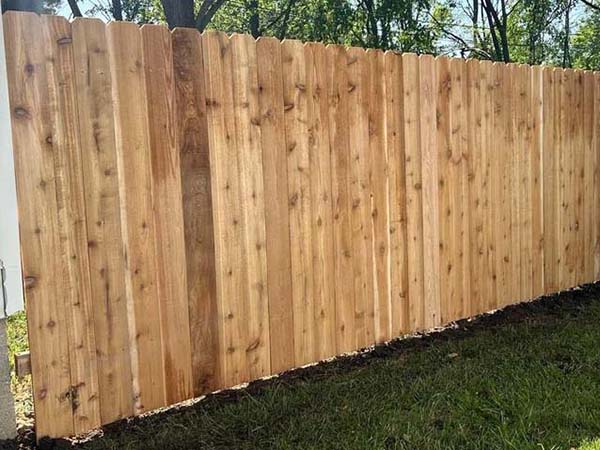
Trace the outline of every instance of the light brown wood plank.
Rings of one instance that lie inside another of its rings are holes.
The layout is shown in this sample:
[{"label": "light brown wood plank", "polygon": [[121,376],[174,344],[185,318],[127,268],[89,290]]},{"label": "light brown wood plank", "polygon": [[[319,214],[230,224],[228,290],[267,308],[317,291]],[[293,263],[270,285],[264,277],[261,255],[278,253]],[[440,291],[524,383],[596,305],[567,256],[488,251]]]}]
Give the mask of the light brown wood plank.
[{"label": "light brown wood plank", "polygon": [[409,331],[409,303],[407,257],[407,223],[406,200],[406,179],[404,149],[405,142],[404,135],[404,111],[403,74],[402,57],[394,52],[386,52],[385,57],[386,111],[386,141],[389,164],[389,208],[390,222],[389,226],[390,240],[390,266],[391,274],[390,285],[392,328],[392,336],[399,336]]},{"label": "light brown wood plank", "polygon": [[543,70],[541,66],[531,67],[531,96],[530,100],[531,122],[531,180],[532,244],[532,299],[544,294],[544,256],[543,252],[544,246],[543,223],[544,216],[543,205],[543,131]]},{"label": "light brown wood plank", "polygon": [[193,397],[191,339],[188,305],[187,270],[184,234],[185,230],[182,197],[182,185],[176,117],[176,96],[171,35],[166,26],[146,25],[141,28],[143,44],[144,65],[147,97],[149,138],[152,168],[152,186],[156,244],[158,288],[166,400],[167,404],[177,403]]},{"label": "light brown wood plank", "polygon": [[594,252],[594,280],[600,280],[600,73],[594,73],[594,136],[593,140],[594,164],[594,207],[593,212],[594,234],[593,250]]},{"label": "light brown wood plank", "polygon": [[373,289],[372,300],[374,304],[374,336],[376,344],[389,341],[392,337],[391,277],[390,250],[391,244],[389,231],[390,227],[390,199],[389,156],[386,144],[386,108],[387,88],[385,74],[385,54],[378,50],[369,50],[366,55],[370,66],[369,117],[369,176],[371,189],[370,220],[372,239]]},{"label": "light brown wood plank", "polygon": [[45,29],[45,37],[50,44],[47,48],[47,77],[51,112],[54,122],[51,140],[54,156],[56,195],[58,210],[58,231],[61,247],[61,265],[64,283],[62,295],[64,300],[68,327],[71,379],[71,400],[73,404],[74,432],[80,433],[100,425],[100,416],[95,338],[94,334],[89,261],[87,249],[88,242],[83,184],[82,153],[77,116],[76,89],[75,85],[71,25],[66,19],[54,16],[41,16],[42,25]]},{"label": "light brown wood plank", "polygon": [[230,48],[232,52],[233,64],[232,85],[238,165],[238,175],[240,182],[241,204],[243,215],[242,221],[244,240],[241,244],[245,246],[246,282],[245,290],[246,314],[244,318],[247,322],[248,332],[244,346],[249,372],[250,379],[256,379],[271,373],[270,352],[267,265],[264,191],[263,182],[261,137],[259,113],[256,44],[254,38],[248,35],[236,35],[230,37]]},{"label": "light brown wood plank", "polygon": [[581,283],[587,283],[595,281],[594,272],[594,229],[595,225],[593,221],[594,217],[594,174],[596,154],[594,148],[594,73],[590,71],[585,71],[583,75],[583,84],[581,88],[583,93],[583,115],[581,124],[583,134],[582,138],[583,144],[583,160],[584,178],[580,181],[582,189],[583,202],[582,206],[583,236],[583,256],[584,261],[581,279]]},{"label": "light brown wood plank", "polygon": [[232,75],[233,59],[229,38],[223,33],[203,33],[202,40],[203,59],[212,63],[204,65],[211,177],[213,205],[213,218],[215,230],[215,249],[219,338],[219,352],[222,356],[220,363],[221,382],[226,386],[232,386],[249,379],[249,372],[246,355],[247,323],[246,311],[247,287],[246,282],[244,236],[242,227],[243,213],[241,202],[241,183],[239,179],[238,156],[233,109]]},{"label": "light brown wood plank", "polygon": [[543,144],[543,233],[544,245],[543,249],[544,257],[544,294],[558,291],[559,281],[557,265],[559,250],[557,243],[559,236],[558,204],[559,200],[558,191],[558,150],[557,133],[558,121],[556,117],[558,102],[558,84],[557,71],[552,68],[544,68],[542,73],[543,93],[543,120],[542,124]]},{"label": "light brown wood plank", "polygon": [[281,45],[277,39],[262,37],[257,42],[257,56],[262,147],[266,229],[271,358],[272,372],[277,373],[294,367],[294,346],[293,315],[291,264],[288,200],[287,158],[284,125],[283,83],[282,74]]},{"label": "light brown wood plank", "polygon": [[421,123],[420,132],[422,184],[423,244],[423,250],[424,308],[424,328],[432,328],[441,324],[440,285],[438,275],[440,267],[439,242],[439,230],[438,165],[438,149],[435,129],[427,124],[436,124],[436,105],[437,99],[436,84],[435,59],[429,55],[423,55],[419,57],[420,88],[420,119]]},{"label": "light brown wood plank", "polygon": [[133,399],[132,378],[127,319],[127,297],[125,285],[125,250],[123,244],[115,135],[114,114],[112,99],[112,83],[104,22],[93,19],[77,19],[72,23],[75,81],[77,94],[79,129],[82,151],[84,189],[93,312],[99,387],[100,416],[103,423],[108,423],[133,414]]},{"label": "light brown wood plank", "polygon": [[351,192],[350,191],[351,169],[349,135],[349,92],[346,49],[341,46],[328,46],[329,68],[329,81],[328,85],[330,102],[329,111],[329,124],[332,176],[332,193],[334,248],[335,274],[336,326],[336,339],[338,354],[355,350],[354,322],[355,318],[353,263],[353,237],[351,220],[352,212]]},{"label": "light brown wood plank", "polygon": [[451,127],[450,118],[451,113],[450,100],[450,93],[454,88],[450,68],[450,59],[445,57],[437,57],[436,61],[437,77],[437,130],[438,160],[439,179],[438,196],[440,208],[439,220],[440,228],[440,264],[439,277],[441,288],[441,323],[448,323],[455,318],[455,307],[457,291],[456,281],[457,268],[453,267],[454,263],[455,248],[457,244],[453,231],[454,207],[452,192],[456,189],[456,182],[452,167]]},{"label": "light brown wood plank", "polygon": [[353,260],[355,307],[355,320],[356,348],[366,347],[374,342],[374,306],[372,297],[373,289],[373,263],[371,258],[372,244],[372,237],[370,225],[370,188],[368,176],[368,145],[369,141],[368,116],[369,69],[365,50],[357,48],[350,48],[347,52],[348,60],[349,138],[351,157],[351,168],[350,189],[352,201],[352,211],[351,218],[354,253]]},{"label": "light brown wood plank", "polygon": [[193,394],[198,396],[223,386],[220,371],[220,364],[223,357],[219,350],[219,337],[216,283],[215,252],[208,130],[206,107],[206,95],[204,83],[204,59],[200,32],[188,29],[175,29],[172,33],[172,40],[176,95],[176,110],[177,140],[181,174],[188,298],[188,309],[190,327]]},{"label": "light brown wood plank", "polygon": [[135,407],[135,412],[140,413],[165,405],[165,385],[160,323],[158,319],[160,312],[157,279],[156,231],[153,212],[152,169],[146,100],[147,96],[144,72],[144,63],[141,33],[137,25],[115,21],[107,26],[107,32],[113,84],[113,98],[118,161],[119,182],[122,208],[122,225],[125,233],[128,313]]},{"label": "light brown wood plank", "polygon": [[405,145],[404,152],[406,176],[407,241],[408,288],[409,294],[409,321],[410,331],[422,330],[425,326],[423,270],[423,214],[422,191],[420,117],[421,100],[419,85],[420,70],[418,57],[413,54],[402,54],[403,65],[404,107],[404,129]]},{"label": "light brown wood plank", "polygon": [[467,60],[467,78],[466,83],[468,91],[467,107],[468,121],[468,142],[470,157],[465,161],[468,166],[468,172],[467,177],[469,189],[469,230],[468,234],[470,255],[469,266],[470,281],[469,306],[465,311],[472,315],[485,312],[492,303],[494,294],[493,275],[493,268],[490,263],[489,246],[493,232],[490,214],[491,208],[490,204],[491,198],[490,167],[487,134],[489,130],[489,120],[490,110],[488,88],[489,65],[484,66],[479,60]]},{"label": "light brown wood plank", "polygon": [[506,103],[506,86],[511,84],[509,74],[501,63],[493,63],[493,128],[492,135],[501,145],[494,145],[492,173],[494,207],[494,216],[496,248],[495,257],[497,280],[497,308],[507,304],[512,300],[511,262],[510,193],[511,180],[510,173],[510,163],[511,153],[507,133],[506,117],[510,112],[510,105]]},{"label": "light brown wood plank", "polygon": [[329,118],[328,79],[327,75],[330,71],[326,48],[321,44],[306,44],[305,51],[310,54],[311,62],[307,56],[307,96],[310,114],[309,129],[310,173],[312,215],[312,232],[315,309],[314,314],[315,328],[316,358],[320,360],[336,355],[335,296],[335,278],[331,178],[331,153],[329,137]]},{"label": "light brown wood plank", "polygon": [[66,315],[67,311],[62,295],[64,291],[59,233],[56,177],[54,169],[53,140],[53,121],[47,84],[46,47],[37,44],[46,38],[40,17],[32,13],[22,14],[8,12],[3,15],[5,35],[6,51],[18,201],[23,271],[26,288],[28,334],[32,360],[33,399],[36,418],[37,437],[58,437],[74,433],[73,411],[68,398],[71,386],[69,347],[69,322]]},{"label": "light brown wood plank", "polygon": [[[482,187],[485,186],[482,203],[484,214],[484,254],[486,259],[485,266],[487,270],[485,294],[479,303],[479,312],[491,311],[495,309],[498,303],[496,254],[497,250],[496,241],[496,225],[494,219],[497,199],[494,195],[494,185],[495,175],[493,174],[497,139],[493,132],[494,111],[493,94],[496,87],[494,83],[494,65],[489,61],[481,61],[480,65],[481,139],[481,156],[484,163],[480,165],[485,168],[483,174],[480,178]],[[476,271],[475,263],[471,259],[472,276]],[[472,311],[475,315],[477,311]]]},{"label": "light brown wood plank", "polygon": [[286,40],[282,44],[282,62],[285,129],[288,160],[288,180],[293,299],[294,327],[295,361],[296,365],[302,365],[315,360],[314,299],[314,289],[312,276],[313,266],[313,252],[311,239],[312,227],[312,206],[310,200],[310,155],[308,137],[308,110],[306,65],[304,47],[299,41]]},{"label": "light brown wood plank", "polygon": [[517,122],[515,128],[515,139],[519,156],[518,181],[519,191],[519,219],[518,224],[520,247],[520,258],[521,268],[520,272],[521,282],[520,300],[530,300],[533,296],[533,239],[532,226],[533,222],[532,199],[532,182],[531,178],[532,164],[532,120],[533,116],[531,106],[531,68],[527,65],[520,65],[515,68],[516,78],[514,84],[518,94],[515,98],[517,115]]},{"label": "light brown wood plank", "polygon": [[584,207],[585,167],[585,142],[584,127],[585,123],[584,108],[585,97],[584,86],[584,72],[581,70],[574,70],[574,101],[575,107],[573,111],[573,139],[572,144],[573,172],[572,176],[574,215],[572,225],[574,241],[573,257],[575,270],[574,285],[579,285],[585,283],[585,247],[586,243],[585,226],[585,217],[586,211]]}]

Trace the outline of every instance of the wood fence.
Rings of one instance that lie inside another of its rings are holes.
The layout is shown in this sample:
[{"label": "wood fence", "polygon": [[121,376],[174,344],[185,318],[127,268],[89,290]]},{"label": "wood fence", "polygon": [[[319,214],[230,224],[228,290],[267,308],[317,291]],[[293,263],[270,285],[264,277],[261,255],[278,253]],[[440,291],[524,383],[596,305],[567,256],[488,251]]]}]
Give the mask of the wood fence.
[{"label": "wood fence", "polygon": [[600,73],[402,54],[252,37],[149,26],[81,19],[73,21],[21,13],[4,14],[23,259],[38,436],[62,436],[82,432],[122,418],[292,368],[600,278]]}]

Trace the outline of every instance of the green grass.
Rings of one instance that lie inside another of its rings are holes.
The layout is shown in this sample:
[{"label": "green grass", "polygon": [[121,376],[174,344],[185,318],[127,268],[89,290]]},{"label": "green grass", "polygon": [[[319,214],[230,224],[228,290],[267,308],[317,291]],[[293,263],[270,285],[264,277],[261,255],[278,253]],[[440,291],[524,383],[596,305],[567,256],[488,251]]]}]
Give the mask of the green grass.
[{"label": "green grass", "polygon": [[75,444],[80,449],[363,449],[458,450],[479,449],[556,450],[563,449],[600,450],[600,416],[600,300],[600,287],[586,293],[566,294],[562,298],[525,305],[510,312],[486,318],[482,322],[463,324],[459,329],[426,338],[400,342],[387,349],[349,361],[345,359],[304,371],[233,394],[218,394],[193,406],[132,421],[105,431],[104,436]]},{"label": "green grass", "polygon": [[[17,418],[20,426],[29,426],[33,424],[33,408],[31,388],[31,377],[27,376],[22,379],[17,379],[14,373],[13,360],[11,357],[10,362],[12,371],[11,386],[15,400]],[[25,313],[18,313],[8,318],[7,327],[7,335],[9,351],[11,355],[28,351],[27,328]]]}]

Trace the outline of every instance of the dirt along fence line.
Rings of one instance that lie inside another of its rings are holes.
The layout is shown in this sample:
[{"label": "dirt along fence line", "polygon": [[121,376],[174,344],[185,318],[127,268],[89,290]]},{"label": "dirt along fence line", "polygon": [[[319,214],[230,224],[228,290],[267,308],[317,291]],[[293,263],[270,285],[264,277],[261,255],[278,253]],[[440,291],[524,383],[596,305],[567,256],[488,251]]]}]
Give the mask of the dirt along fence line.
[{"label": "dirt along fence line", "polygon": [[10,12],[4,15],[23,263],[38,438],[71,435],[123,418],[292,368],[600,278],[600,73],[393,53],[291,41],[179,29],[78,19],[71,23],[62,18]]}]

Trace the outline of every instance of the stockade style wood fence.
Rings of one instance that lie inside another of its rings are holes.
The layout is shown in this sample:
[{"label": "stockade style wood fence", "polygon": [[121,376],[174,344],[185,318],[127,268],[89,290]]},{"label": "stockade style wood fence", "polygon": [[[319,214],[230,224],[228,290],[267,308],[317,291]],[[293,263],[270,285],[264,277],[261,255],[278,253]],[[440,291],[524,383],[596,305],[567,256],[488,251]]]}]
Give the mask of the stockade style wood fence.
[{"label": "stockade style wood fence", "polygon": [[600,278],[600,73],[374,51],[218,33],[116,23],[8,13],[4,14],[36,418],[38,436],[62,436],[86,431],[112,421],[281,371]]}]

